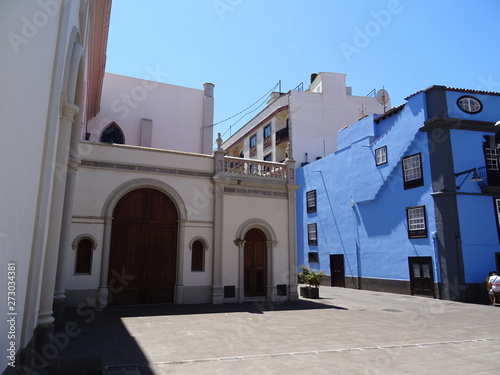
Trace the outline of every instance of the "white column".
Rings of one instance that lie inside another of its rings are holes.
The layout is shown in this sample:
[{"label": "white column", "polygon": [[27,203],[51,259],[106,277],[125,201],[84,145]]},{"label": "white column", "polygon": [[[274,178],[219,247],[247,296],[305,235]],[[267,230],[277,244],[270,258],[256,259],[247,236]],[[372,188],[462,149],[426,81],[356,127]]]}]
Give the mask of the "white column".
[{"label": "white column", "polygon": [[178,243],[177,260],[176,281],[174,293],[174,304],[183,304],[183,291],[184,269],[184,252],[185,234],[186,220],[178,220],[179,227],[178,232]]},{"label": "white column", "polygon": [[46,250],[42,282],[40,303],[37,324],[41,326],[54,323],[53,310],[54,294],[60,241],[66,180],[67,176],[68,146],[70,142],[71,132],[71,128],[75,114],[78,113],[78,107],[72,104],[67,102],[64,96],[61,99],[61,114],[55,162],[53,168],[54,178],[50,211],[50,224],[48,230],[47,250]]},{"label": "white column", "polygon": [[[55,309],[56,311],[59,307],[64,311],[65,299],[65,287],[67,260],[71,247],[71,222],[72,218],[74,194],[76,183],[76,175],[77,167],[81,161],[70,157],[68,161],[67,177],[64,198],[64,202],[59,250],[59,256],[57,264],[57,270],[54,299]],[[56,319],[59,315],[59,313],[57,313]]]},{"label": "white column", "polygon": [[245,241],[240,239],[238,239],[234,241],[235,245],[238,246],[238,282],[237,299],[239,303],[244,302],[245,297],[244,294],[244,251]]},{"label": "white column", "polygon": [[277,246],[278,241],[268,240],[266,241],[267,257],[267,296],[267,300],[274,302],[276,300],[277,290],[276,284],[274,278],[274,253],[273,249]]},{"label": "white column", "polygon": [[102,252],[101,265],[99,286],[98,293],[98,307],[106,307],[108,302],[108,279],[109,265],[110,247],[111,241],[112,221],[112,217],[104,217],[104,227],[102,245]]}]

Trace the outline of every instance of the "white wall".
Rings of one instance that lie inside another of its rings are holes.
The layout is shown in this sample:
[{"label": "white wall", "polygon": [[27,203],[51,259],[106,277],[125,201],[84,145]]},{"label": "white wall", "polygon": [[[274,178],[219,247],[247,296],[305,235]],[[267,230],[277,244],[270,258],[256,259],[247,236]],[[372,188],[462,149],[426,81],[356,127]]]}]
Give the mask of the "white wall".
[{"label": "white wall", "polygon": [[[80,1],[64,2],[62,15],[58,1],[49,2],[27,1],[8,1],[2,3],[0,15],[0,67],[0,85],[2,92],[0,103],[0,124],[2,132],[0,147],[2,154],[0,165],[2,176],[0,203],[2,210],[0,217],[0,278],[7,281],[7,262],[16,262],[15,287],[15,307],[17,312],[15,330],[15,348],[17,352],[29,343],[37,322],[49,226],[61,224],[51,220],[51,199],[54,181],[54,165],[59,129],[61,95],[64,91],[63,74],[69,64],[67,60],[73,44],[70,40],[73,28],[82,30],[83,26],[79,24]],[[1,305],[7,307],[7,285],[5,281],[0,291]],[[7,338],[7,324],[0,324],[1,343],[5,343]],[[7,357],[3,354],[0,358],[0,371],[7,367]]]},{"label": "white wall", "polygon": [[106,73],[104,79],[100,113],[87,124],[87,132],[91,133],[90,141],[99,141],[101,133],[107,125],[113,121],[119,125],[125,135],[125,144],[141,146],[141,122],[142,118],[152,120],[153,126],[151,147],[155,148],[202,153],[203,98],[204,94],[203,90],[194,89],[146,80]]},{"label": "white wall", "polygon": [[290,101],[291,120],[294,157],[298,164],[306,161],[304,153],[308,153],[308,162],[312,162],[318,157],[323,157],[337,151],[337,132],[344,127],[353,124],[359,120],[362,107],[366,114],[383,113],[383,106],[377,103],[374,97],[354,96],[346,94],[346,74],[332,73],[320,73],[314,82],[314,86],[321,82],[322,93],[292,91]]}]

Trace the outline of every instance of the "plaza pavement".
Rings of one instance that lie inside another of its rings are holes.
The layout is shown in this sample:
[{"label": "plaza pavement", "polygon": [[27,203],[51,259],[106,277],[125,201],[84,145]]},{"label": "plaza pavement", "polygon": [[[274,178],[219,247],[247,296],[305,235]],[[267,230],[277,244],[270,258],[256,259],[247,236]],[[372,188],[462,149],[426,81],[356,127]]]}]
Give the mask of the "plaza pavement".
[{"label": "plaza pavement", "polygon": [[487,305],[462,303],[429,298],[322,286],[319,300],[301,299],[297,302],[228,304],[222,305],[150,305],[119,307],[110,307],[103,311],[96,311],[89,308],[67,313],[67,322],[75,322],[82,332],[72,339],[47,372],[51,375],[99,374],[99,368],[106,375],[223,374],[426,374],[492,374],[500,372],[500,308]]}]

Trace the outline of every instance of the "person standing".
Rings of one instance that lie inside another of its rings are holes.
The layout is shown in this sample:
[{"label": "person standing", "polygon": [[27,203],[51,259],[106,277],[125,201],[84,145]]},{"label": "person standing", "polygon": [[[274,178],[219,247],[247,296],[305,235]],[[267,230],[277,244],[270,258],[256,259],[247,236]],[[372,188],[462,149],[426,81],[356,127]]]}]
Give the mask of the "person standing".
[{"label": "person standing", "polygon": [[493,305],[494,307],[496,298],[495,294],[500,294],[500,278],[494,270],[492,274],[489,279],[489,284],[491,287],[489,291],[489,295],[492,307]]}]

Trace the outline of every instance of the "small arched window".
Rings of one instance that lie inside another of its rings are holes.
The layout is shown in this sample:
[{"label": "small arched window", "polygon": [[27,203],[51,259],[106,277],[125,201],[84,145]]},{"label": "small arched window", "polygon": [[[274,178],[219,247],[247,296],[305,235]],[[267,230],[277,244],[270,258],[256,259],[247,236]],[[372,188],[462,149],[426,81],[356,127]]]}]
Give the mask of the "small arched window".
[{"label": "small arched window", "polygon": [[93,238],[88,236],[78,236],[73,243],[73,248],[76,252],[75,257],[75,264],[74,273],[82,275],[90,275],[92,268],[92,258],[93,252],[97,245]]},{"label": "small arched window", "polygon": [[204,271],[205,256],[204,255],[206,247],[203,241],[198,239],[194,241],[193,241],[190,247],[191,249],[192,254],[191,261],[191,271]]},{"label": "small arched window", "polygon": [[120,128],[117,124],[113,122],[105,128],[101,135],[100,140],[100,142],[106,143],[125,144],[124,140],[124,136],[123,133]]}]

